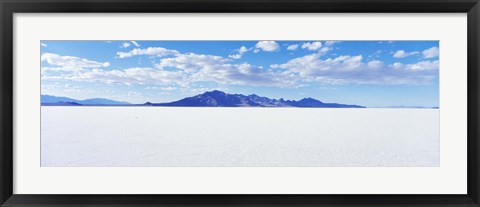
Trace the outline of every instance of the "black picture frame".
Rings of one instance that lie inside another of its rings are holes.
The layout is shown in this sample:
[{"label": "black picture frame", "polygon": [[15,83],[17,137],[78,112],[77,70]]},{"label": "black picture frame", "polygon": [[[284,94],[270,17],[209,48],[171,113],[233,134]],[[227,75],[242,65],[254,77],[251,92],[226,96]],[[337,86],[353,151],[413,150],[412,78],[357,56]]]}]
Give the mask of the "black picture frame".
[{"label": "black picture frame", "polygon": [[[1,21],[0,44],[1,83],[0,98],[2,122],[0,134],[0,200],[1,206],[119,206],[252,206],[403,206],[480,206],[479,151],[479,80],[480,46],[479,35],[480,5],[478,0],[323,0],[83,0],[0,0]],[[135,13],[154,13],[158,12],[173,13],[202,12],[223,13],[227,12],[238,13],[262,12],[269,13],[314,13],[318,12],[341,13],[467,13],[468,23],[468,162],[468,194],[461,195],[326,195],[185,195],[29,195],[13,194],[13,111],[14,105],[13,98],[13,13],[115,13],[119,12]]]}]

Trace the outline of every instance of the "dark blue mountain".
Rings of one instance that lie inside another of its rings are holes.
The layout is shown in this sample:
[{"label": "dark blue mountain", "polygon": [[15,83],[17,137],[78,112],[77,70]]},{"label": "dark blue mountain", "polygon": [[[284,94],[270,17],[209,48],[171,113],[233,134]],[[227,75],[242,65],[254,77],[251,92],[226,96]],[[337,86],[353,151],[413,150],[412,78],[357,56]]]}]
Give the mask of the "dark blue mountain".
[{"label": "dark blue mountain", "polygon": [[130,105],[130,103],[126,102],[122,102],[108,99],[98,98],[88,99],[82,100],[78,100],[65,97],[61,97],[48,95],[41,95],[41,104],[46,106],[49,105],[67,106],[68,105]]},{"label": "dark blue mountain", "polygon": [[143,105],[152,106],[172,106],[195,107],[298,107],[321,108],[366,108],[358,105],[350,105],[335,103],[324,103],[318,100],[311,98],[305,98],[298,101],[281,99],[277,100],[259,96],[254,94],[248,96],[240,94],[228,94],[217,90],[207,92],[192,97],[188,97],[180,100],[168,103],[152,103],[148,102]]},{"label": "dark blue mountain", "polygon": [[261,106],[261,105],[247,98],[246,96],[238,94],[227,94],[221,91],[214,91],[208,92],[195,96],[182,99],[178,101],[168,103],[164,103],[152,104],[150,105],[157,106],[180,106],[199,107],[203,107],[208,106],[212,107],[219,106],[228,107],[251,106]]}]

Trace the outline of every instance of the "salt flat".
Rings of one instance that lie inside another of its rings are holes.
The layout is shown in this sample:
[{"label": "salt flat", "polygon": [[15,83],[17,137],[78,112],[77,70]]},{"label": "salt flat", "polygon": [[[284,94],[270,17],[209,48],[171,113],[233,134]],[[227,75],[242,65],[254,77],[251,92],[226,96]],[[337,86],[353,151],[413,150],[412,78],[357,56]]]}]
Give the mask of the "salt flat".
[{"label": "salt flat", "polygon": [[439,109],[349,109],[315,108],[193,108],[171,107],[74,107],[48,106],[41,109],[41,163],[42,167],[67,166],[126,166],[245,166],[372,166],[440,166]]}]

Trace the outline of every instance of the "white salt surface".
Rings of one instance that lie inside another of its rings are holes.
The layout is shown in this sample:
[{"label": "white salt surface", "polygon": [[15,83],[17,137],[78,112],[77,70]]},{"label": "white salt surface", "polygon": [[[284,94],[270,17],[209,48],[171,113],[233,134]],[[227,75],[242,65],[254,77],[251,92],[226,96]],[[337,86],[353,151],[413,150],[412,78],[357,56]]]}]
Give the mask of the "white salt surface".
[{"label": "white salt surface", "polygon": [[218,166],[299,166],[440,166],[439,109],[332,109],[310,108],[200,108],[154,107],[73,107],[49,106],[41,108],[41,167],[80,166],[128,167],[135,166]]}]

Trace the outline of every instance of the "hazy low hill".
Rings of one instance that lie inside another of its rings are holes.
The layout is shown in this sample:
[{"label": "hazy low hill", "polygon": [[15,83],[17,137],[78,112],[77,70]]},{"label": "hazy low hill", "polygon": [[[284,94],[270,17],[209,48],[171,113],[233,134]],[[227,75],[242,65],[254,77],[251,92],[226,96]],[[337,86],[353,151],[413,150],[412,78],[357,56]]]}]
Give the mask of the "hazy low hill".
[{"label": "hazy low hill", "polygon": [[89,105],[130,105],[130,103],[126,102],[117,101],[108,99],[98,98],[88,99],[82,100],[78,100],[66,97],[53,96],[49,95],[41,95],[41,104],[46,106],[50,105],[68,106]]}]

